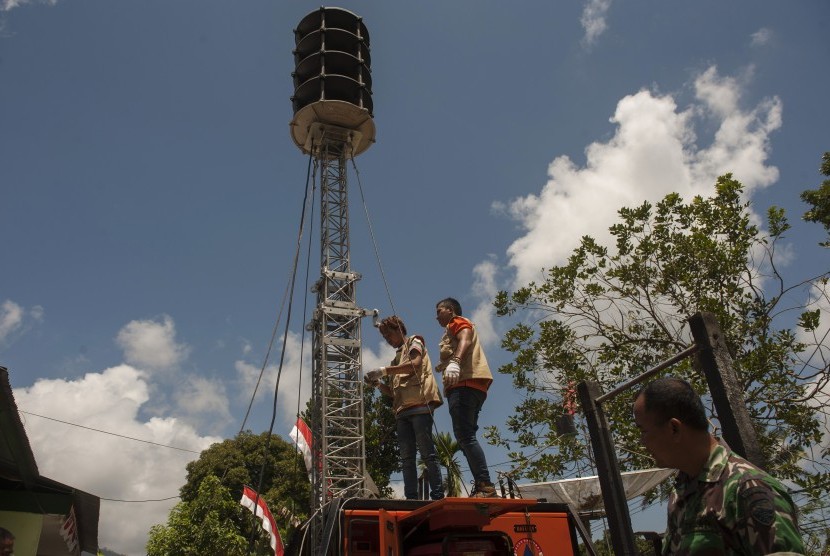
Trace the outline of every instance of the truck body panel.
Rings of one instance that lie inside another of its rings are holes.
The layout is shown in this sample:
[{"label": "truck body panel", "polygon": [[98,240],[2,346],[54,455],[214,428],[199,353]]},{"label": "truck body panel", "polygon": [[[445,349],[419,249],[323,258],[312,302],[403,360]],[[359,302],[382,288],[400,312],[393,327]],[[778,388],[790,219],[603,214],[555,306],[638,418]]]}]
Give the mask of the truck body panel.
[{"label": "truck body panel", "polygon": [[537,503],[534,499],[504,499],[446,498],[435,502],[423,501],[357,499],[345,501],[342,506],[340,525],[330,542],[327,554],[342,556],[572,556],[578,555],[575,516],[564,504]]}]

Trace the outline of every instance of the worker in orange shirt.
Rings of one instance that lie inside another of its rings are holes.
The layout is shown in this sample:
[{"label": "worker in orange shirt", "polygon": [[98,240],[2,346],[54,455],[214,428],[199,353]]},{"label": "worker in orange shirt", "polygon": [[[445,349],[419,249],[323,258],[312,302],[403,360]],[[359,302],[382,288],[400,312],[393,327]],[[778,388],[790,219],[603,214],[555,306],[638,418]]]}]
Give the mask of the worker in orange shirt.
[{"label": "worker in orange shirt", "polygon": [[473,476],[474,487],[470,497],[484,498],[497,497],[496,491],[491,479],[483,450],[477,439],[478,417],[493,378],[473,323],[462,316],[462,309],[459,302],[453,298],[445,298],[436,304],[436,319],[446,331],[440,342],[440,362],[435,369],[443,375],[444,391],[453,425],[454,434],[461,447]]}]

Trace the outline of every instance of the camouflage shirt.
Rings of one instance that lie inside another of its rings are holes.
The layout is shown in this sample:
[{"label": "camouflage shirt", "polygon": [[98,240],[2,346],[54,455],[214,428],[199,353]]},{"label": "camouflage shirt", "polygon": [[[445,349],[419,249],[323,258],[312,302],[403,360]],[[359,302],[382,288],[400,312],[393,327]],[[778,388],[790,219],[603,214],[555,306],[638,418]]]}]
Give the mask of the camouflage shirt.
[{"label": "camouflage shirt", "polygon": [[669,500],[667,533],[663,541],[663,556],[688,556],[702,550],[709,550],[726,555],[763,555],[779,552],[804,553],[803,543],[798,530],[796,512],[793,502],[780,482],[746,460],[733,453],[723,442],[712,450],[709,459],[698,477],[692,478],[682,472],[678,476],[675,488]]}]

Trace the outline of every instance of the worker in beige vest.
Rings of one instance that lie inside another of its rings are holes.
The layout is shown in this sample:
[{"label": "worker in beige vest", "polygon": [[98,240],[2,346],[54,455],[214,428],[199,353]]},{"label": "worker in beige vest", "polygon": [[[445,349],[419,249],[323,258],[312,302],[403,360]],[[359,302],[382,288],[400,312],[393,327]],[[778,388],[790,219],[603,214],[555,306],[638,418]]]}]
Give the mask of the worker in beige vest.
[{"label": "worker in beige vest", "polygon": [[459,302],[452,298],[446,298],[436,304],[436,319],[446,331],[440,342],[440,362],[435,369],[443,375],[444,394],[447,400],[455,437],[461,447],[473,476],[474,487],[470,497],[487,498],[498,496],[491,480],[483,450],[476,437],[479,414],[493,378],[473,323],[462,316],[462,309]]},{"label": "worker in beige vest", "polygon": [[[381,320],[378,327],[381,334],[388,344],[396,349],[396,354],[390,365],[369,371],[365,375],[366,382],[379,388],[383,394],[392,398],[396,420],[397,432],[404,484],[404,494],[407,499],[419,498],[416,458],[416,446],[426,466],[430,498],[435,501],[444,497],[442,477],[438,458],[432,435],[434,409],[440,406],[443,402],[433,374],[432,365],[422,337],[417,335],[408,336],[406,326],[400,318],[394,315]],[[382,377],[389,377],[386,383],[381,382]]]}]

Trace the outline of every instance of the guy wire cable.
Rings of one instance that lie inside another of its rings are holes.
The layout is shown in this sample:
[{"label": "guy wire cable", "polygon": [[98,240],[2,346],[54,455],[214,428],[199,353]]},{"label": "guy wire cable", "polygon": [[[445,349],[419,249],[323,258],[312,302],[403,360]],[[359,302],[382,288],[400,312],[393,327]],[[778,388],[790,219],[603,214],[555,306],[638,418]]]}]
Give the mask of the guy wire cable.
[{"label": "guy wire cable", "polygon": [[288,278],[278,314],[272,330],[271,338],[269,342],[265,357],[264,357],[260,372],[249,402],[246,412],[240,427],[239,433],[243,432],[248,419],[265,370],[269,360],[270,354],[282,316],[282,314],[289,291],[290,279],[290,271]]},{"label": "guy wire cable", "polygon": [[[245,425],[250,414],[254,400],[267,365],[282,315],[286,299],[289,293],[289,287],[291,283],[291,276],[296,270],[296,254],[295,257],[295,267],[289,274],[289,280],[286,281],[286,288],[282,300],[276,321],[275,321],[271,336],[261,369],[244,418],[240,430],[240,434],[244,429]],[[306,185],[306,198],[304,196],[302,212],[304,219],[308,185],[310,177],[312,161],[312,157],[310,152],[307,170]],[[301,218],[298,242],[298,250],[302,235],[302,231],[303,223]]]},{"label": "guy wire cable", "polygon": [[[299,254],[302,242],[309,192],[309,182],[311,159],[310,155],[303,201],[299,228],[296,245],[290,283],[290,292],[283,337],[283,341],[274,392],[272,407],[272,413],[263,453],[263,460],[260,469],[256,492],[255,507],[259,500],[264,479],[272,435],[277,413],[277,409],[279,386],[284,363],[287,339],[291,318]],[[252,528],[249,540],[248,552],[252,554],[255,540],[254,534],[256,530]]]},{"label": "guy wire cable", "polygon": [[[302,205],[303,206],[292,269],[292,273],[290,285],[290,293],[283,336],[283,341],[276,381],[274,391],[271,420],[266,438],[266,443],[263,456],[263,461],[260,471],[257,489],[257,497],[259,497],[264,479],[264,475],[267,464],[267,456],[269,448],[277,413],[279,386],[284,363],[289,327],[291,322],[291,318],[299,255],[302,242],[309,192],[309,174],[307,170],[307,179],[304,197]],[[311,153],[308,158],[311,162]]]},{"label": "guy wire cable", "polygon": [[[380,257],[379,251],[373,228],[366,203],[359,172],[352,155],[351,160],[357,178],[359,190],[364,211],[374,250],[375,255],[390,305],[391,307],[393,316],[397,314]],[[433,408],[428,404],[426,404],[433,419],[433,429],[435,433],[439,432],[435,423]],[[470,494],[462,480],[461,484],[466,494]],[[444,451],[448,453],[448,446],[442,445]],[[438,434],[434,435],[441,441],[443,440]],[[424,348],[427,349],[425,344]]]},{"label": "guy wire cable", "polygon": [[358,186],[365,215],[375,255],[387,295],[388,300],[393,314],[397,314],[383,267],[381,263],[377,242],[374,233],[366,202],[358,169],[354,160],[354,156],[352,154],[351,161],[357,178]]},{"label": "guy wire cable", "polygon": [[[359,171],[352,154],[350,159],[356,176],[360,195],[375,256],[390,306],[392,310],[392,315],[397,315],[400,319],[396,309],[382,263],[377,242],[366,202]],[[434,422],[434,415],[433,408],[427,403],[425,403],[433,420],[433,429],[438,432]],[[419,386],[422,386],[421,377],[417,375],[415,368],[410,359],[413,374],[417,376]],[[404,339],[404,343],[402,349],[407,345],[409,338],[399,329],[398,331]],[[401,352],[398,365],[402,362],[404,354]],[[428,350],[424,342],[424,351]]]},{"label": "guy wire cable", "polygon": [[[302,383],[305,339],[307,316],[308,299],[310,268],[311,246],[313,234],[314,213],[316,189],[317,164],[314,164],[311,179],[312,186],[310,218],[308,240],[306,256],[306,272],[304,288],[303,323],[301,335],[299,365],[299,377],[297,391],[297,406],[295,424],[300,418],[300,410]],[[297,437],[293,439],[297,446],[300,432],[297,427]],[[295,471],[300,462],[295,457]],[[312,139],[310,152],[314,152],[314,144]]]}]

